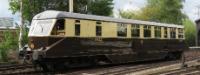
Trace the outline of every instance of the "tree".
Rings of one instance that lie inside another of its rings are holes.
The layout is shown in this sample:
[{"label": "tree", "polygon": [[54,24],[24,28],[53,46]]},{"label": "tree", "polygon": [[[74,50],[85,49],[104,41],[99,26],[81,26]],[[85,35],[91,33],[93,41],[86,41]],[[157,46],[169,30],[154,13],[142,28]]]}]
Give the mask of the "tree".
[{"label": "tree", "polygon": [[112,7],[113,3],[113,0],[92,0],[91,4],[88,6],[88,13],[98,15],[106,16],[110,16],[112,13],[113,5]]},{"label": "tree", "polygon": [[[182,24],[182,20],[186,17],[185,16],[181,11],[182,7],[183,7],[182,5],[182,1],[180,0],[147,0],[147,5],[144,7],[139,11],[129,11],[127,12],[136,15],[131,18],[136,19],[148,21],[153,21],[165,23],[181,24]],[[127,11],[122,11],[123,13]],[[123,14],[120,15],[123,17]],[[126,18],[125,16],[124,18]]]},{"label": "tree", "polygon": [[[69,4],[68,6],[68,0],[23,0],[24,5],[23,6],[24,9],[23,14],[24,16],[23,17],[24,19],[29,21],[30,22],[34,15],[35,15],[40,12],[47,10],[55,10],[64,11],[68,11]],[[77,13],[89,14],[100,15],[107,16],[111,15],[113,7],[113,0],[74,0],[74,12]],[[19,0],[11,0],[9,1],[10,3],[10,9],[13,13],[13,14],[17,12],[19,12],[20,9]]]},{"label": "tree", "polygon": [[197,34],[195,25],[191,20],[187,19],[184,19],[183,22],[183,24],[185,28],[185,37],[186,43],[190,46],[194,46],[195,44],[196,32]]}]

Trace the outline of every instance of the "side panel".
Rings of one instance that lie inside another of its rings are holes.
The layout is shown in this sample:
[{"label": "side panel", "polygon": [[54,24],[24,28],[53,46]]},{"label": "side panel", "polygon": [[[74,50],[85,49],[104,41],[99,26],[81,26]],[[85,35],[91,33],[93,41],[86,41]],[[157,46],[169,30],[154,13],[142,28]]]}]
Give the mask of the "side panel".
[{"label": "side panel", "polygon": [[164,27],[161,27],[161,39],[164,39]]},{"label": "side panel", "polygon": [[88,21],[87,31],[86,29],[87,33],[88,31],[88,36],[91,37],[95,37],[96,35],[96,21]]},{"label": "side panel", "polygon": [[84,20],[80,20],[80,23],[81,27],[80,25],[81,29],[81,35],[80,33],[81,37],[95,37],[96,35],[95,34],[96,30],[96,26],[95,23],[96,25],[95,21]]},{"label": "side panel", "polygon": [[83,37],[89,37],[87,36],[88,32],[88,25],[89,27],[88,22],[87,20],[80,20],[80,36]]},{"label": "side panel", "polygon": [[142,25],[140,25],[140,38],[144,38],[144,26]]},{"label": "side panel", "polygon": [[155,38],[155,26],[151,26],[151,38]]},{"label": "side panel", "polygon": [[102,37],[117,37],[117,24],[115,23],[106,22],[102,22]]},{"label": "side panel", "polygon": [[130,38],[131,38],[131,24],[128,24],[127,27],[127,37]]},{"label": "side panel", "polygon": [[179,33],[178,32],[178,28],[176,28],[176,39],[179,39],[178,35]]},{"label": "side panel", "polygon": [[170,33],[170,28],[167,28],[167,33],[168,39],[171,38]]},{"label": "side panel", "polygon": [[75,29],[75,20],[73,19],[65,19],[65,32],[66,36],[74,36],[75,32],[74,33]]}]

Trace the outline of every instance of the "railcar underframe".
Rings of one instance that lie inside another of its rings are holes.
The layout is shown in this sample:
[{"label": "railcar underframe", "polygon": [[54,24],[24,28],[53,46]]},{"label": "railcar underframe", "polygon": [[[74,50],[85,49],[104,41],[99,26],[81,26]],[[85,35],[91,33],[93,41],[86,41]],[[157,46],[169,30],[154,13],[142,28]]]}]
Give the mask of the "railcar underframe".
[{"label": "railcar underframe", "polygon": [[[171,40],[163,39],[137,39],[109,38],[86,38],[74,37],[68,38],[48,37],[44,38],[44,37],[40,38],[36,37],[32,37],[31,40],[36,40],[31,43],[35,45],[35,53],[38,53],[32,55],[38,55],[32,57],[38,57],[34,60],[38,60],[42,59],[43,60],[39,62],[53,62],[58,63],[56,62],[71,63],[69,64],[76,63],[74,62],[79,63],[85,61],[89,61],[93,63],[91,64],[97,64],[101,62],[113,64],[125,63],[132,62],[149,60],[167,58],[180,58],[182,53],[185,48],[184,40],[180,40],[174,39],[175,40],[169,39]],[[37,50],[41,48],[43,49],[39,50]],[[43,48],[43,47],[47,47],[48,48]]]}]

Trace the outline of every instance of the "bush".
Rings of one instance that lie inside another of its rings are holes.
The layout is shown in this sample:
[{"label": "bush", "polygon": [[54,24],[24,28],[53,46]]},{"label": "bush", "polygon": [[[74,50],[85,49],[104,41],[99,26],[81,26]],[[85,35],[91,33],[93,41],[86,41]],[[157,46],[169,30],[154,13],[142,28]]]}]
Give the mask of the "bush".
[{"label": "bush", "polygon": [[3,40],[0,44],[0,53],[1,61],[3,62],[7,62],[8,60],[8,52],[12,50],[16,50],[18,47],[18,34],[17,36],[16,32],[10,31],[6,30],[8,31],[3,32]]}]

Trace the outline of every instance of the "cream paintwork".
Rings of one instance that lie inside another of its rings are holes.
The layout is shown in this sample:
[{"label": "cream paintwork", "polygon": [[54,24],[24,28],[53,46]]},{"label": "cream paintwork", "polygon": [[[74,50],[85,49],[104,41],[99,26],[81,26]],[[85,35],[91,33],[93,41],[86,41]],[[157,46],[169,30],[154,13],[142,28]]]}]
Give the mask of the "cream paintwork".
[{"label": "cream paintwork", "polygon": [[64,35],[70,37],[75,36],[75,19],[65,19],[65,34],[67,35]]},{"label": "cream paintwork", "polygon": [[[80,29],[81,33],[80,31],[80,37],[96,37],[96,21],[86,20],[80,20],[80,25],[81,29],[80,27],[81,31]],[[109,22],[101,22],[102,30],[102,36],[100,37],[107,38],[117,38],[117,23]],[[75,20],[77,19],[65,19],[65,36],[68,37],[78,37],[76,36],[75,35]],[[164,27],[161,27],[161,38],[158,39],[169,39],[170,37],[170,28],[167,28],[167,32],[168,32],[167,34],[168,38],[164,38]],[[123,37],[126,38],[132,38],[131,35],[132,31],[131,33],[131,25],[133,24],[126,24],[127,26],[127,37]],[[144,25],[140,25],[140,37],[138,38],[142,38],[145,39],[144,34]],[[151,39],[155,38],[155,26],[151,26]],[[180,39],[178,37],[178,30],[176,27],[176,39]],[[55,20],[54,24],[56,22]]]},{"label": "cream paintwork", "polygon": [[164,33],[164,27],[161,27],[161,39],[165,39],[164,36],[165,31]]},{"label": "cream paintwork", "polygon": [[155,26],[151,26],[151,38],[155,38]]},{"label": "cream paintwork", "polygon": [[140,38],[144,38],[144,25],[140,25]]},{"label": "cream paintwork", "polygon": [[131,38],[131,24],[127,24],[127,38]]},{"label": "cream paintwork", "polygon": [[102,37],[107,37],[105,38],[112,37],[117,37],[117,23],[107,22],[102,22]]},{"label": "cream paintwork", "polygon": [[176,28],[176,39],[179,39],[178,34],[179,36],[178,28]]},{"label": "cream paintwork", "polygon": [[171,35],[170,37],[170,28],[167,28],[167,36],[168,38],[166,39],[170,39]]},{"label": "cream paintwork", "polygon": [[96,22],[95,21],[81,20],[80,21],[80,28],[81,26],[80,30],[81,28],[80,32],[81,30],[80,36],[83,37],[95,37],[96,35]]}]

